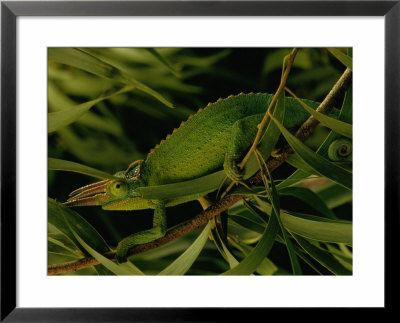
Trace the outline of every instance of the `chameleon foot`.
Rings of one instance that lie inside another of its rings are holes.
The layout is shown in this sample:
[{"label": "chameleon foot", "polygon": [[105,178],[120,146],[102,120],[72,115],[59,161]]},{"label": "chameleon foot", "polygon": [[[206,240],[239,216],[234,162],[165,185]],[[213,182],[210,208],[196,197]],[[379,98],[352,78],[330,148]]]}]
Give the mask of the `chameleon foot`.
[{"label": "chameleon foot", "polygon": [[243,179],[243,174],[238,168],[234,160],[230,161],[225,161],[224,165],[224,169],[227,176],[234,182],[241,182]]}]

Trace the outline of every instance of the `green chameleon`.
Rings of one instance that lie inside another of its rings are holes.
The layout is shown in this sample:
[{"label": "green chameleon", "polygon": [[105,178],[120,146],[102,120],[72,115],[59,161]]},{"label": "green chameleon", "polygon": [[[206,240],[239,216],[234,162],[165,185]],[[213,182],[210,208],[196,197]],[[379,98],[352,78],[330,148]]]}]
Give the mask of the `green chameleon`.
[{"label": "green chameleon", "polygon": [[[231,180],[240,181],[243,175],[236,165],[248,150],[254,140],[257,130],[257,126],[262,119],[273,97],[271,94],[245,94],[241,93],[209,104],[192,116],[177,129],[157,146],[151,150],[146,159],[133,162],[126,171],[122,171],[115,174],[116,179],[106,180],[83,187],[72,192],[65,206],[81,206],[98,205],[107,210],[127,210],[154,209],[153,227],[129,236],[121,241],[117,246],[116,257],[118,262],[125,262],[128,250],[136,245],[155,240],[165,235],[167,226],[166,221],[166,207],[201,198],[198,194],[186,196],[182,198],[169,200],[159,200],[145,199],[139,191],[141,187],[176,183],[195,179],[222,169]],[[294,98],[287,98],[285,102],[285,115],[283,124],[288,129],[298,126],[309,117],[309,113]],[[315,110],[320,103],[307,100],[302,100]]]}]

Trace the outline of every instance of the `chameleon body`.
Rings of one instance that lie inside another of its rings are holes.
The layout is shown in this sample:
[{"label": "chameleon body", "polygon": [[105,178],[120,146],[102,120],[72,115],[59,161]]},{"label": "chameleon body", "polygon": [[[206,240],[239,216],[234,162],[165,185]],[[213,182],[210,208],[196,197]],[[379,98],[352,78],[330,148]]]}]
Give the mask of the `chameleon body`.
[{"label": "chameleon body", "polygon": [[[199,198],[199,196],[188,196],[178,201],[149,200],[142,198],[137,187],[160,185],[180,182],[198,178],[224,168],[228,177],[235,181],[240,180],[241,175],[236,166],[252,144],[257,131],[257,126],[262,119],[273,97],[271,94],[258,93],[242,94],[243,93],[209,104],[192,116],[170,135],[152,150],[144,161],[137,161],[131,164],[126,171],[119,172],[115,175],[117,179],[103,181],[86,186],[71,193],[71,197],[65,204],[69,206],[102,205],[103,209],[112,210],[135,210],[153,208],[154,212],[153,228],[132,235],[122,240],[117,247],[117,261],[121,262],[126,261],[126,255],[129,249],[135,245],[145,243],[161,237],[166,233],[166,216],[165,207]],[[284,126],[289,129],[302,124],[309,116],[308,112],[293,98],[287,98],[285,102],[285,109]],[[307,100],[302,100],[315,110],[320,103]]]}]

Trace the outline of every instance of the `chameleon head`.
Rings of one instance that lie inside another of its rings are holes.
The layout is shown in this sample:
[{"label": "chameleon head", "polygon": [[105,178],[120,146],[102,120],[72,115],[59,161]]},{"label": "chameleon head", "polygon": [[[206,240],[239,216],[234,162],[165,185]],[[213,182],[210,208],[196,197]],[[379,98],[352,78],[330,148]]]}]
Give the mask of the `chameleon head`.
[{"label": "chameleon head", "polygon": [[144,185],[140,178],[140,164],[134,167],[130,166],[126,171],[122,171],[115,174],[113,179],[105,180],[81,187],[69,194],[69,199],[63,204],[70,207],[85,206],[93,206],[98,205],[107,210],[133,210],[137,209],[148,208],[146,200],[142,198],[138,188]]}]

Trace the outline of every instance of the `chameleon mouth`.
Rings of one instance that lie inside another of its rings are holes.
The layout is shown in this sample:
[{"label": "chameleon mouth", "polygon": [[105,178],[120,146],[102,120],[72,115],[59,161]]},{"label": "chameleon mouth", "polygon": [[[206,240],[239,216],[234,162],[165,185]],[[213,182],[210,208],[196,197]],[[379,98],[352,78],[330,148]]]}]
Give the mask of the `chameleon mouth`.
[{"label": "chameleon mouth", "polygon": [[105,189],[110,180],[105,180],[98,182],[84,186],[75,190],[69,194],[69,199],[62,204],[69,207],[82,206],[92,206],[101,205],[100,201],[101,197],[105,196],[106,191]]}]

